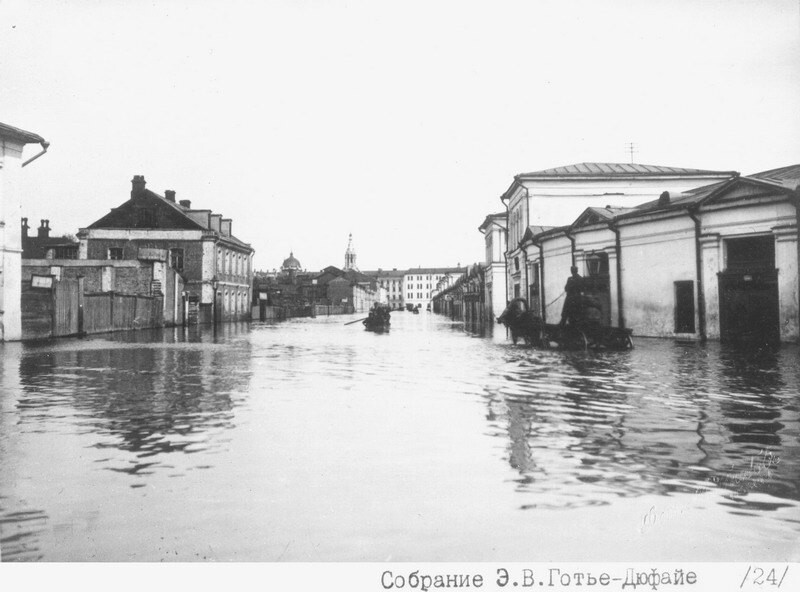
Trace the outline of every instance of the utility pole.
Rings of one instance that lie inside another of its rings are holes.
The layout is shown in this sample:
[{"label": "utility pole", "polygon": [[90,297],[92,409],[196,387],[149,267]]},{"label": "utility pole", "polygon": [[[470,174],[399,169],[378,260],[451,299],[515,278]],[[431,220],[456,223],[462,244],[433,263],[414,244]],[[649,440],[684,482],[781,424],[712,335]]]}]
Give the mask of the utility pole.
[{"label": "utility pole", "polygon": [[630,142],[626,143],[626,148],[630,155],[630,161],[632,165],[634,161],[634,154],[636,151],[636,147],[634,142]]}]

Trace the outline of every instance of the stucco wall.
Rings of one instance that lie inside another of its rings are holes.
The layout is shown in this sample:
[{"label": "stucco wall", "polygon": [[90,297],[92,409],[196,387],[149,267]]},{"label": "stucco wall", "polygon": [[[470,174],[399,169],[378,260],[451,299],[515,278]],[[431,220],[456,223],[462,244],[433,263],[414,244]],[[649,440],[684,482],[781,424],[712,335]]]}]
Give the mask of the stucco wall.
[{"label": "stucco wall", "polygon": [[621,257],[623,304],[626,327],[633,329],[634,335],[667,337],[675,334],[675,281],[693,281],[695,297],[695,327],[697,328],[697,295],[695,252],[694,223],[687,215],[621,227]]}]

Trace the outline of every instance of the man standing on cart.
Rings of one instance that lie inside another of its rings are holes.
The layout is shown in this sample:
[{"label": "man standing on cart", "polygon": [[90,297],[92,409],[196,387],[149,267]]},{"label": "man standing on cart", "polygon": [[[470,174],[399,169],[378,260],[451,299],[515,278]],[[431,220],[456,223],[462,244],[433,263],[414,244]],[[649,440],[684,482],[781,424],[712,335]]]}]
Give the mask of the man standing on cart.
[{"label": "man standing on cart", "polygon": [[571,275],[568,279],[564,289],[566,296],[562,311],[562,317],[559,326],[564,327],[568,322],[572,327],[577,323],[581,316],[582,302],[582,297],[584,289],[584,283],[583,278],[579,275],[577,266],[570,267]]}]

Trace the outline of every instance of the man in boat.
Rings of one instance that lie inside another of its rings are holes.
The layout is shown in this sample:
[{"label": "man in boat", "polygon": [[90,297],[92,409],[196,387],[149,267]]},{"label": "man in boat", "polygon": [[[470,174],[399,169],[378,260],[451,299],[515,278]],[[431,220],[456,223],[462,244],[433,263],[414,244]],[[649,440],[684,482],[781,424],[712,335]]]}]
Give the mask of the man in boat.
[{"label": "man in boat", "polygon": [[568,323],[571,325],[575,325],[581,317],[582,309],[582,299],[584,288],[584,283],[583,278],[579,275],[577,266],[570,267],[571,275],[568,279],[564,289],[566,296],[559,325],[563,327]]}]

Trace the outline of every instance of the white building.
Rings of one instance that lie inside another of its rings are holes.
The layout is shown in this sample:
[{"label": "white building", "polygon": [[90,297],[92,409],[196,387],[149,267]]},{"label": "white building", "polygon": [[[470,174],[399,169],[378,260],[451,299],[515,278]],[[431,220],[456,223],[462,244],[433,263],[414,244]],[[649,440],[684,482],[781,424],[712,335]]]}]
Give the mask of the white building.
[{"label": "white building", "polygon": [[[631,207],[656,198],[664,191],[681,193],[695,187],[728,179],[737,174],[732,171],[714,171],[636,164],[606,163],[582,163],[517,175],[501,199],[507,207],[508,241],[506,254],[508,299],[527,295],[530,284],[528,273],[530,265],[520,244],[529,227],[551,227],[570,224],[588,207]],[[570,265],[566,264],[564,272],[568,275]]]},{"label": "white building", "polygon": [[707,339],[727,341],[793,342],[800,341],[798,263],[798,210],[800,206],[800,164],[743,177],[736,177],[681,193],[663,192],[658,199],[633,208],[588,208],[569,225],[526,233],[521,248],[529,264],[531,306],[549,323],[558,322],[563,304],[563,288],[573,262],[586,279],[586,286],[602,303],[606,324],[631,328],[636,336],[672,337],[682,339]]},{"label": "white building", "polygon": [[[49,144],[39,135],[0,123],[0,341],[21,340],[21,256],[22,252],[21,235],[21,169],[46,151]],[[39,143],[42,147],[42,151],[23,162],[23,150],[26,144]]]},{"label": "white building", "polygon": [[507,243],[506,239],[507,227],[506,212],[488,215],[479,228],[485,238],[485,291],[484,300],[486,308],[486,315],[490,318],[495,318],[501,315],[507,303],[506,274],[505,254],[507,249]]},{"label": "white building", "polygon": [[403,285],[404,303],[414,308],[418,308],[427,309],[440,281],[447,276],[452,276],[459,277],[465,270],[461,266],[448,268],[419,268],[406,270],[403,276]]}]

